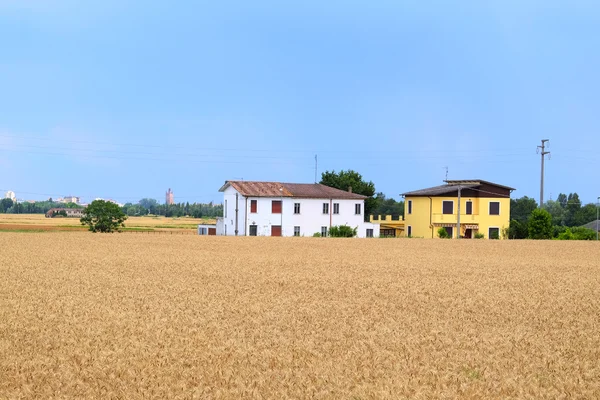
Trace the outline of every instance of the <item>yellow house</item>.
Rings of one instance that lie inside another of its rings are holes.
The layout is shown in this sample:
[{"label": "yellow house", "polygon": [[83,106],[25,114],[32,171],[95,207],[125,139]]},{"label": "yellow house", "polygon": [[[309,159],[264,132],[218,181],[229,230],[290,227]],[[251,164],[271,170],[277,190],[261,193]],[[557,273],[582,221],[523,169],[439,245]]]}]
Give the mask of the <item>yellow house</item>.
[{"label": "yellow house", "polygon": [[483,234],[485,238],[503,238],[503,230],[509,226],[510,218],[510,195],[513,188],[481,180],[445,180],[446,184],[430,188],[403,193],[405,200],[404,235],[414,237],[437,238],[439,228],[444,228],[451,237],[456,238],[459,233],[462,238],[473,238],[478,233]]}]

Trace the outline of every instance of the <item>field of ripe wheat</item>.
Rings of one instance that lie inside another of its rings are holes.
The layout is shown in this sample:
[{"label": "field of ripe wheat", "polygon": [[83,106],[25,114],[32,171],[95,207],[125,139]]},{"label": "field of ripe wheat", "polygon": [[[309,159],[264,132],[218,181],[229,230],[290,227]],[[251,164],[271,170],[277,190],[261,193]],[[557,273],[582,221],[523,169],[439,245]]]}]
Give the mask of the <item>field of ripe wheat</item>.
[{"label": "field of ripe wheat", "polygon": [[[0,214],[0,232],[7,231],[62,231],[69,230],[84,231],[88,228],[81,225],[78,218],[63,218],[59,217],[51,218],[46,218],[44,214]],[[125,231],[184,231],[195,230],[198,224],[214,224],[217,220],[208,218],[207,219],[186,217],[142,216],[130,216],[125,222]]]},{"label": "field of ripe wheat", "polygon": [[252,238],[113,234],[106,235],[77,232],[45,233],[0,233],[0,398],[192,398],[422,399],[427,398],[600,398],[600,245],[594,242],[563,242],[385,239]]}]

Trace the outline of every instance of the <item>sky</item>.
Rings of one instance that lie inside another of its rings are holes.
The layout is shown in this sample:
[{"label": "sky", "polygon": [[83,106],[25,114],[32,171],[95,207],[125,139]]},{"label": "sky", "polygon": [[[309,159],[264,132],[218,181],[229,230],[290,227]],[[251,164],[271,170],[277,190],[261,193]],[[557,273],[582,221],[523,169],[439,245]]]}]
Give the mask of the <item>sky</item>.
[{"label": "sky", "polygon": [[325,171],[356,170],[387,196],[397,198],[404,192],[440,185],[447,179],[483,179],[516,188],[512,197],[540,197],[540,155],[536,153],[542,139],[549,139],[551,156],[546,162],[544,199],[555,199],[559,193],[577,192],[584,203],[595,202],[600,193],[598,149],[600,145],[600,3],[596,1],[504,0],[450,2],[421,0],[319,1],[158,1],[0,0],[0,191],[13,190],[22,200],[75,195],[87,202],[99,197],[134,203],[145,196],[163,201],[166,190],[172,187],[176,202],[223,201],[218,190],[227,179],[311,183]]}]

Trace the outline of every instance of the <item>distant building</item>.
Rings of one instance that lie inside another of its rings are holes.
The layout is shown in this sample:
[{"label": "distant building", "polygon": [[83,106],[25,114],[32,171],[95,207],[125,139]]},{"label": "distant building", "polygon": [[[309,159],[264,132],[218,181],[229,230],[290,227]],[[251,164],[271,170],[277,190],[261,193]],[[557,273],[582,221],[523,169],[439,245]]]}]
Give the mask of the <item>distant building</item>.
[{"label": "distant building", "polygon": [[170,187],[166,193],[166,203],[167,205],[171,205],[174,204],[174,194],[171,189]]},{"label": "distant building", "polygon": [[5,194],[5,198],[11,199],[14,202],[16,202],[16,196],[14,192],[9,190]]},{"label": "distant building", "polygon": [[80,202],[80,197],[74,196],[67,196],[62,199],[64,203],[72,203],[79,204]]},{"label": "distant building", "polygon": [[79,218],[83,217],[83,209],[73,208],[75,209],[67,208],[52,208],[45,214],[46,218],[51,218],[59,215],[63,210],[67,217],[75,218]]}]

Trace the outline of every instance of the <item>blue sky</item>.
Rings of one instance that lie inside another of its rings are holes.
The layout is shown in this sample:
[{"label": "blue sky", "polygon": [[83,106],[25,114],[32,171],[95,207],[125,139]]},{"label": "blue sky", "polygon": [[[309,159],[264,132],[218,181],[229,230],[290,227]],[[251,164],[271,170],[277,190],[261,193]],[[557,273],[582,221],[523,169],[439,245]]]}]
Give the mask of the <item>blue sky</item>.
[{"label": "blue sky", "polygon": [[318,171],[355,169],[388,196],[443,183],[447,166],[449,179],[485,179],[517,188],[512,197],[539,197],[540,159],[535,150],[541,139],[550,139],[551,160],[547,161],[545,197],[555,199],[559,192],[578,192],[583,202],[595,202],[600,193],[598,181],[600,134],[600,3],[592,1],[335,1],[204,1],[154,2],[150,1],[0,0],[0,190],[13,189],[21,199],[38,199],[68,195],[111,198],[124,202],[150,197],[163,201],[166,188],[174,189],[176,201],[220,201],[219,188],[226,179],[313,182],[315,155],[319,157]]}]

